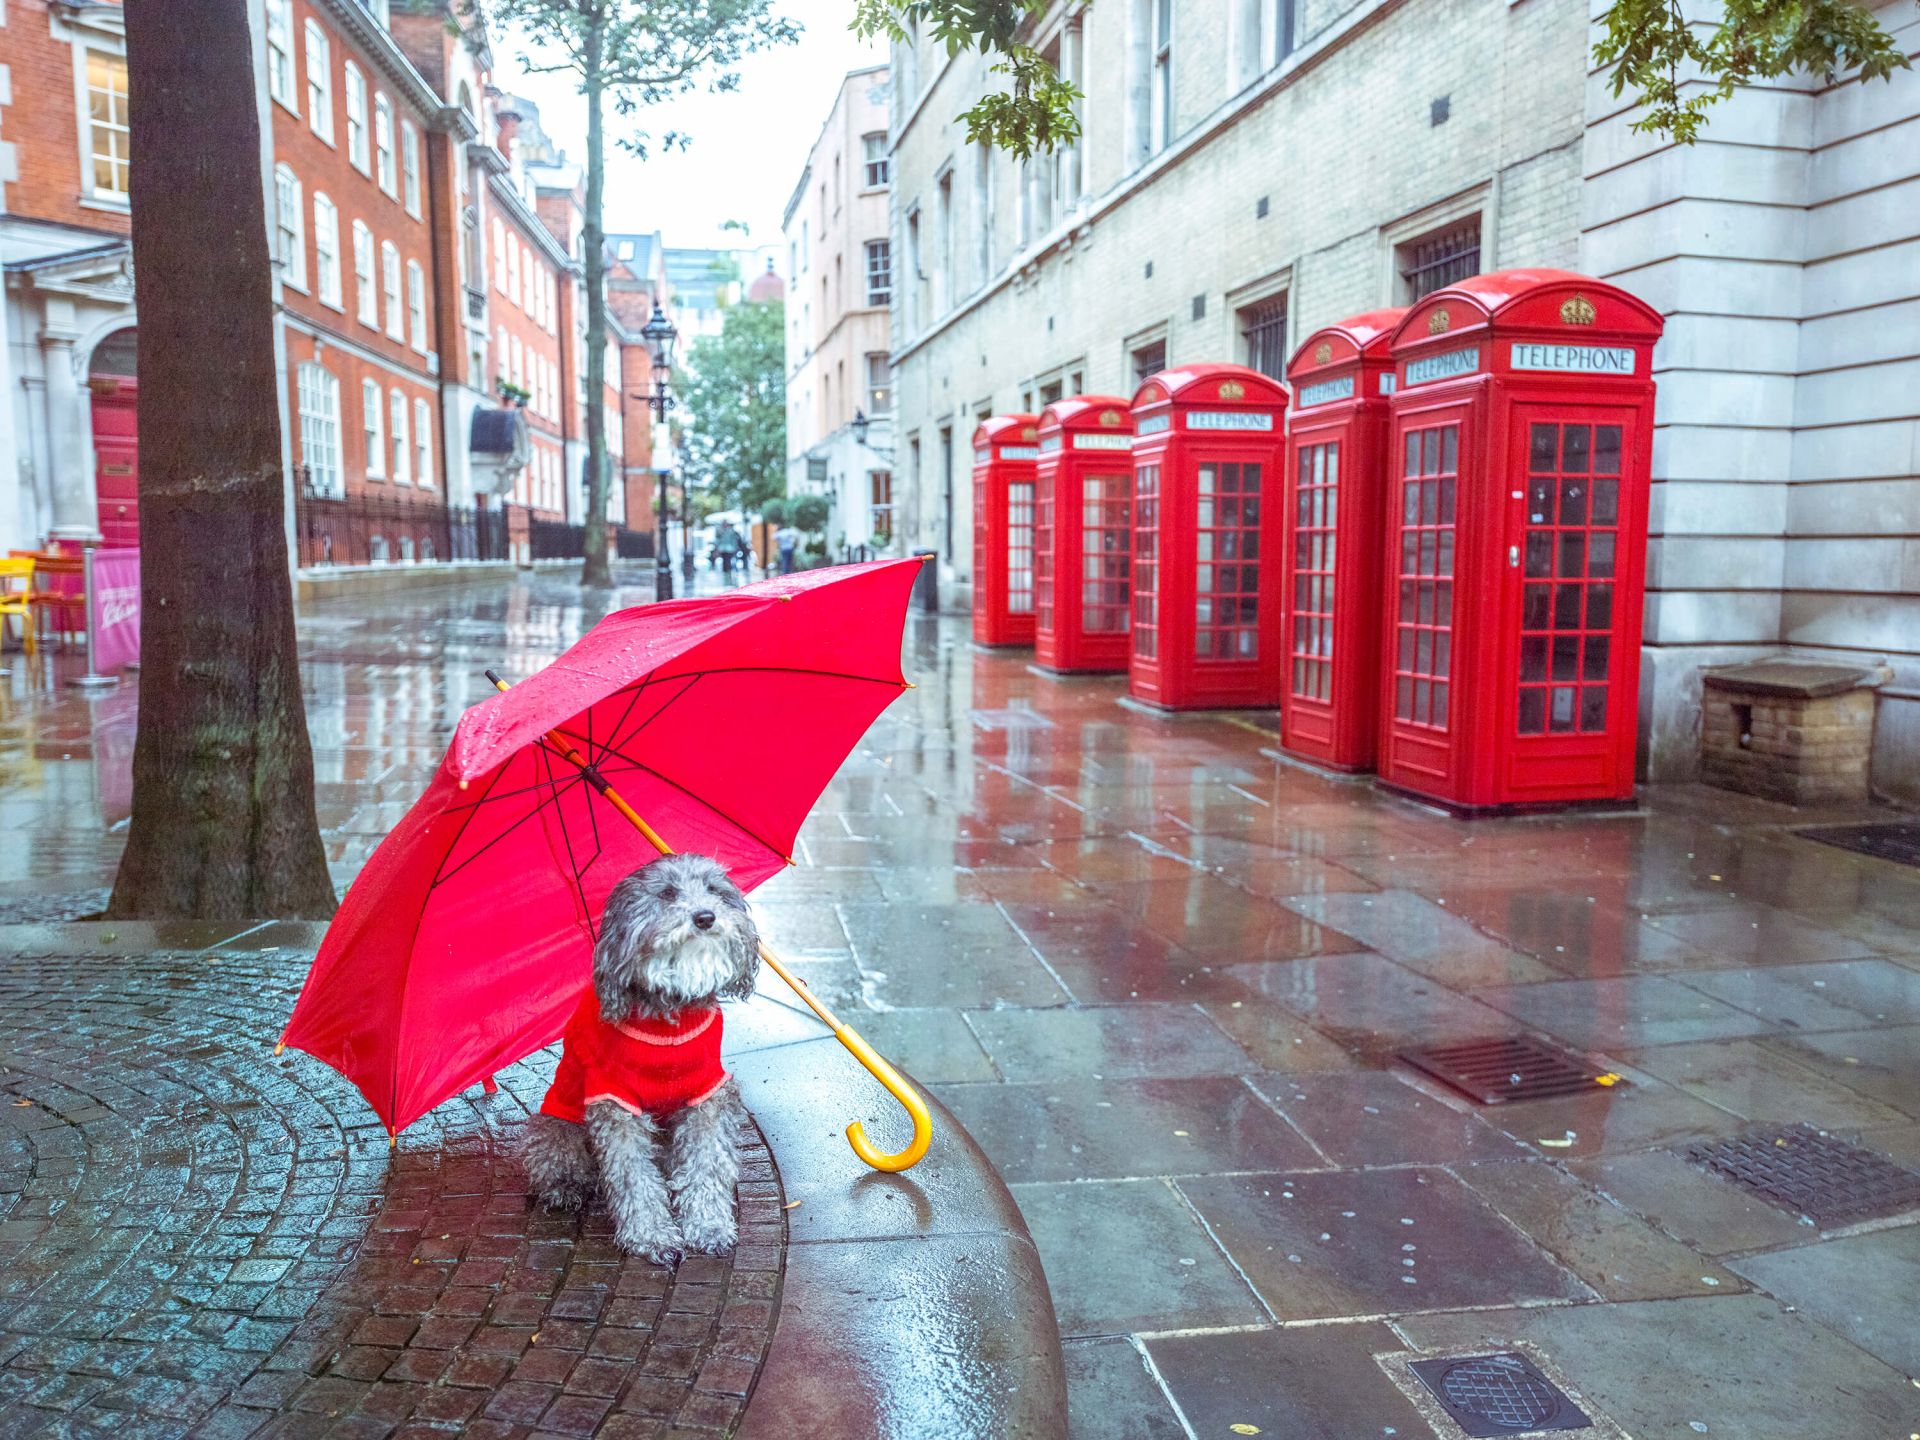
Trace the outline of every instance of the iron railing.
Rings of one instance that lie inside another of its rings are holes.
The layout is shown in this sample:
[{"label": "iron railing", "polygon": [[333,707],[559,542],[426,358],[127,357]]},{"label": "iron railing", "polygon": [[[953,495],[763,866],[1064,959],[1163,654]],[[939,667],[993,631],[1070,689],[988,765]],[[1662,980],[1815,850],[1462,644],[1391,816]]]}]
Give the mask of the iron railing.
[{"label": "iron railing", "polygon": [[[582,555],[585,527],[539,516],[528,506],[494,501],[469,507],[449,506],[429,496],[361,492],[337,495],[316,491],[301,466],[295,497],[295,526],[300,567],[443,563],[451,561],[522,561],[576,559]],[[622,559],[650,560],[654,553],[654,536],[619,526],[612,531],[616,553]]]}]

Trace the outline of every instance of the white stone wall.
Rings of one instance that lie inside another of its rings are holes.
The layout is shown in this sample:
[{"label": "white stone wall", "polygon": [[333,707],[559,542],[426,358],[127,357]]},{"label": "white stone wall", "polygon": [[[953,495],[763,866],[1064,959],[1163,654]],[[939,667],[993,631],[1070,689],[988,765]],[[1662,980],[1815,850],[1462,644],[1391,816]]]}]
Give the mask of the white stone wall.
[{"label": "white stone wall", "polygon": [[[1920,75],[1907,70],[1888,82],[1825,85],[1811,77],[1744,91],[1716,109],[1696,146],[1672,147],[1632,133],[1629,114],[1599,75],[1589,75],[1587,132],[1582,149],[1581,267],[1631,288],[1666,313],[1669,327],[1655,355],[1657,402],[1642,735],[1648,772],[1659,779],[1692,776],[1699,760],[1699,668],[1791,649],[1816,658],[1891,665],[1896,679],[1883,694],[1873,779],[1882,791],[1920,800],[1920,387]],[[1920,20],[1910,5],[1887,3],[1876,14],[1910,54],[1920,53]]]}]

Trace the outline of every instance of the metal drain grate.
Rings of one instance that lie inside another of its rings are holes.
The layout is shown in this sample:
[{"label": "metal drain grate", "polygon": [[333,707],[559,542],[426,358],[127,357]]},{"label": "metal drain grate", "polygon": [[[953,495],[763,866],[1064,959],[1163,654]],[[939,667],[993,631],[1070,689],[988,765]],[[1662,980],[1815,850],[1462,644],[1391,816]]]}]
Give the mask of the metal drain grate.
[{"label": "metal drain grate", "polygon": [[1585,1060],[1530,1038],[1510,1036],[1455,1042],[1398,1053],[1398,1059],[1484,1105],[1575,1095],[1625,1083],[1618,1076],[1600,1070]]},{"label": "metal drain grate", "polygon": [[1591,1420],[1524,1356],[1512,1352],[1472,1357],[1452,1357],[1412,1362],[1410,1368],[1467,1436],[1494,1437],[1591,1428]]},{"label": "metal drain grate", "polygon": [[1920,823],[1890,822],[1858,825],[1800,828],[1794,832],[1803,837],[1873,857],[1920,868]]},{"label": "metal drain grate", "polygon": [[1801,1124],[1757,1130],[1721,1140],[1694,1144],[1684,1152],[1687,1158],[1778,1206],[1807,1217],[1824,1230],[1891,1215],[1920,1206],[1920,1177],[1876,1154]]}]

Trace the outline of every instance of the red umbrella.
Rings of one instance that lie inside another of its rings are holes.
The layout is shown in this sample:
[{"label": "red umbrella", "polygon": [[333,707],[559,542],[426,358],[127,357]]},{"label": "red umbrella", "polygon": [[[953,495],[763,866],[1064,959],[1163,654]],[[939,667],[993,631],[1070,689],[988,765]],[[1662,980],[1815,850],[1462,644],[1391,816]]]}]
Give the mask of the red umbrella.
[{"label": "red umbrella", "polygon": [[[465,712],[432,785],[370,857],[328,930],[282,1040],[339,1069],[395,1133],[444,1100],[557,1039],[589,978],[596,923],[611,887],[666,846],[714,855],[745,890],[785,868],[804,816],[867,727],[907,685],[899,663],[906,605],[920,562],[907,559],[820,570],[745,587],[719,597],[659,603],[613,613],[543,671]],[[802,988],[800,994],[860,1056],[865,1047]],[[625,817],[645,817],[657,839]]]}]

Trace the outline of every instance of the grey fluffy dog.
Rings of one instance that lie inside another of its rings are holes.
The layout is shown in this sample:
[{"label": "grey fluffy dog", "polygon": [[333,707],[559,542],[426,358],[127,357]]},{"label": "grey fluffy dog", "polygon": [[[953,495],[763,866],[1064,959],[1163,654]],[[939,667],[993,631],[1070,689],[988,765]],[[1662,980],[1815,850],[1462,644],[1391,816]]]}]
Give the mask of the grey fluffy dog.
[{"label": "grey fluffy dog", "polygon": [[[736,1086],[719,1066],[719,999],[750,996],[759,967],[759,937],[744,896],[717,862],[699,854],[663,856],[624,878],[609,895],[594,956],[592,989],[568,1026],[561,1068],[546,1102],[525,1128],[521,1152],[534,1198],[551,1209],[580,1209],[602,1189],[622,1249],[668,1266],[687,1251],[725,1254],[737,1240],[734,1192],[740,1166],[734,1136],[745,1111]],[[626,1062],[679,1068],[656,1094],[654,1078],[635,1082],[620,1070]]]}]

